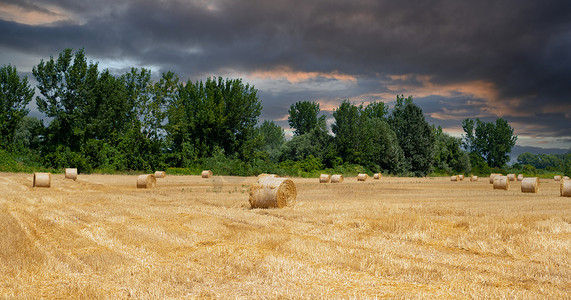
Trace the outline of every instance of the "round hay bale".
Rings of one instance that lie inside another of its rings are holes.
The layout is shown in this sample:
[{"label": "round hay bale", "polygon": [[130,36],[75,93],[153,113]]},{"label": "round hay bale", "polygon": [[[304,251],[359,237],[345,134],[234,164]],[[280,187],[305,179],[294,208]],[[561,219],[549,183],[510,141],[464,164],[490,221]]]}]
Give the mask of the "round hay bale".
[{"label": "round hay bale", "polygon": [[319,182],[322,183],[330,183],[331,179],[331,176],[327,174],[321,174],[319,178]]},{"label": "round hay bale", "polygon": [[292,180],[285,178],[280,178],[268,176],[263,176],[265,177],[258,178],[257,182],[250,185],[249,197],[249,201],[252,208],[281,208],[295,205],[297,194],[297,190],[295,185]]},{"label": "round hay bale", "polygon": [[380,173],[375,173],[373,177],[373,179],[375,179],[380,180],[382,176],[382,174]]},{"label": "round hay bale", "polygon": [[450,177],[451,181],[458,181],[459,178],[458,175],[454,175]]},{"label": "round hay bale", "polygon": [[537,193],[539,189],[540,182],[538,177],[530,177],[528,178],[524,178],[521,183],[521,192],[526,193]]},{"label": "round hay bale", "polygon": [[508,190],[509,188],[509,180],[507,176],[495,176],[493,182],[493,189],[497,189]]},{"label": "round hay bale", "polygon": [[562,180],[569,180],[569,177],[568,176],[564,176],[563,178],[562,176]]},{"label": "round hay bale", "polygon": [[166,176],[166,172],[164,171],[156,171],[154,174],[155,177],[158,178],[165,178]]},{"label": "round hay bale", "polygon": [[139,175],[137,179],[137,188],[153,188],[156,184],[156,178],[154,174],[146,174],[142,175]]},{"label": "round hay bale", "polygon": [[561,176],[560,175],[556,175],[555,177],[554,175],[554,181],[560,181],[561,180]]},{"label": "round hay bale", "polygon": [[368,174],[360,173],[359,175],[358,173],[357,180],[360,181],[364,181],[362,182],[367,181],[365,180],[369,177]]},{"label": "round hay bale", "polygon": [[478,176],[473,175],[470,177],[470,181],[478,181]]},{"label": "round hay bale", "polygon": [[522,181],[524,179],[524,175],[522,174],[518,174],[517,179],[517,181]]},{"label": "round hay bale", "polygon": [[51,185],[51,173],[34,173],[33,180],[33,187],[44,187],[49,188]]},{"label": "round hay bale", "polygon": [[509,181],[516,181],[516,175],[514,174],[508,174],[507,176]]},{"label": "round hay bale", "polygon": [[201,174],[202,178],[211,178],[213,175],[212,171],[210,170],[203,170]]},{"label": "round hay bale", "polygon": [[560,185],[560,195],[566,197],[571,197],[571,180],[567,179],[562,179]]},{"label": "round hay bale", "polygon": [[489,180],[490,184],[493,184],[494,178],[497,176],[502,176],[502,174],[497,173],[494,173],[490,174]]},{"label": "round hay bale", "polygon": [[331,178],[331,183],[342,183],[344,179],[345,178],[341,175],[335,174],[337,175],[332,175]]},{"label": "round hay bale", "polygon": [[65,178],[68,179],[76,180],[78,175],[77,168],[66,168],[65,171]]},{"label": "round hay bale", "polygon": [[273,174],[262,173],[257,176],[259,178],[267,176],[274,177],[280,177],[278,176],[279,175]]},{"label": "round hay bale", "polygon": [[459,181],[463,181],[464,177],[464,176],[465,175],[462,174],[458,175],[458,177]]}]

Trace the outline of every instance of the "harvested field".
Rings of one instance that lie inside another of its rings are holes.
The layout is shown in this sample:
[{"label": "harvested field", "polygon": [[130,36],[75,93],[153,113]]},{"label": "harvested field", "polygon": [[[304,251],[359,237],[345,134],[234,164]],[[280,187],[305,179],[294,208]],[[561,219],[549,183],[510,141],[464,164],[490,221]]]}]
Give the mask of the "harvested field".
[{"label": "harvested field", "polygon": [[32,188],[32,174],[0,174],[0,297],[5,298],[293,298],[363,298],[390,297],[446,299],[455,298],[568,298],[571,287],[571,199],[559,196],[559,181],[541,179],[541,190],[536,194],[522,193],[520,182],[512,182],[508,191],[494,190],[487,180],[451,182],[449,177],[435,178],[405,178],[385,177],[380,181],[358,182],[354,176],[339,184],[318,184],[315,178],[292,178],[297,188],[297,205],[282,209],[250,209],[248,188],[257,178],[229,177],[169,176],[159,181],[154,189],[136,189],[136,175],[83,175],[75,181],[65,180],[63,174],[52,174],[51,188]]}]

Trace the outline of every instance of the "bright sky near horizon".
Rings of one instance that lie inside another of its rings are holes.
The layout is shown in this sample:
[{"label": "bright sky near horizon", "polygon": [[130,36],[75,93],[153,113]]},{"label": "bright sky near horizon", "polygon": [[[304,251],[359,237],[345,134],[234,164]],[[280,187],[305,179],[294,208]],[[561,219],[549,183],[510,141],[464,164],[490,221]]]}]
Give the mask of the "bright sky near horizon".
[{"label": "bright sky near horizon", "polygon": [[514,127],[519,146],[571,149],[571,15],[571,1],[459,1],[447,0],[425,1],[385,1],[371,0],[341,1],[321,0],[317,1],[293,0],[264,1],[258,0],[129,0],[125,1],[27,0],[0,0],[0,65],[12,64],[32,81],[31,68],[42,60],[57,55],[65,48],[84,48],[89,59],[117,74],[122,74],[132,67],[151,69],[156,77],[166,71],[173,71],[183,80],[203,80],[210,76],[238,78],[256,87],[263,104],[262,119],[273,120],[287,129],[287,112],[290,105],[301,100],[317,101],[331,122],[333,110],[346,98],[354,102],[382,101],[392,106],[397,95],[413,96],[415,103],[422,108],[429,123],[442,126],[449,134],[460,137],[462,119],[478,117],[487,122],[503,117]]}]

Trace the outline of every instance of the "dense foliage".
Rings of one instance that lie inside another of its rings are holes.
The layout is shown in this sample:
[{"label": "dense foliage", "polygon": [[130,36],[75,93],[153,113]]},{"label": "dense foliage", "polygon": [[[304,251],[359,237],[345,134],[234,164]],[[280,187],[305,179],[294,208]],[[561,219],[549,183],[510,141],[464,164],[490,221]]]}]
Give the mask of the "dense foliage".
[{"label": "dense foliage", "polygon": [[[379,172],[404,175],[426,176],[434,171],[438,173],[476,173],[504,167],[516,138],[510,125],[503,118],[491,123],[466,119],[462,124],[466,134],[464,140],[450,136],[426,122],[422,110],[413,101],[412,97],[397,96],[395,107],[391,110],[382,102],[356,105],[345,99],[334,111],[330,132],[318,102],[300,101],[289,107],[288,122],[295,132],[288,142],[283,129],[272,121],[259,122],[262,105],[256,89],[238,79],[208,78],[204,81],[181,81],[173,72],[165,72],[154,81],[150,69],[132,69],[125,74],[115,75],[88,60],[83,50],[65,49],[55,58],[40,62],[32,71],[37,83],[36,105],[48,122],[27,116],[27,106],[35,92],[26,79],[18,77],[15,66],[3,66],[0,70],[0,86],[2,90],[0,101],[0,148],[3,161],[0,170],[17,171],[75,166],[82,172],[148,171],[166,169],[173,173],[197,173],[203,168],[213,169],[217,174],[250,175],[266,172],[295,176],[314,176],[320,172],[354,173],[359,172]],[[518,159],[518,166],[529,168],[564,168],[569,165],[569,155],[558,157],[557,162],[551,162],[552,157],[531,157],[527,154]]]}]

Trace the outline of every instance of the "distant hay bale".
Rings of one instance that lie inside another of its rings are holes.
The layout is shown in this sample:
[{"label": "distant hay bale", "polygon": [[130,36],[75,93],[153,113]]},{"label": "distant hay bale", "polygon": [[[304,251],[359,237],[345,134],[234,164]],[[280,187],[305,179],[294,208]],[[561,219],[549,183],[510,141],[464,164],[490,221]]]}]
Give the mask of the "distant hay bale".
[{"label": "distant hay bale", "polygon": [[362,182],[367,181],[365,180],[369,177],[368,174],[360,173],[359,175],[358,173],[357,180],[360,181],[364,181]]},{"label": "distant hay bale", "polygon": [[522,174],[518,174],[517,179],[517,181],[522,181],[524,179],[524,175]]},{"label": "distant hay bale", "polygon": [[211,178],[213,176],[213,172],[210,170],[203,170],[201,174],[202,178]]},{"label": "distant hay bale", "polygon": [[156,184],[156,178],[154,174],[146,174],[142,175],[139,175],[137,179],[137,188],[153,188]]},{"label": "distant hay bale", "polygon": [[280,177],[276,174],[270,174],[266,173],[262,173],[257,176],[259,178],[267,176],[274,177]]},{"label": "distant hay bale", "polygon": [[495,176],[493,180],[493,189],[497,189],[508,190],[509,188],[509,180],[507,176]]},{"label": "distant hay bale", "polygon": [[267,176],[258,178],[257,182],[250,185],[249,200],[252,208],[281,208],[296,205],[297,190],[295,185],[292,180],[286,178],[282,178]]},{"label": "distant hay bale", "polygon": [[571,180],[567,179],[562,179],[560,185],[560,195],[566,197],[571,197]]},{"label": "distant hay bale", "polygon": [[516,181],[516,175],[514,174],[508,174],[507,176],[509,181]]},{"label": "distant hay bale", "polygon": [[569,177],[568,176],[564,176],[563,178],[562,176],[562,180],[569,180]]},{"label": "distant hay bale", "polygon": [[51,185],[51,173],[34,173],[33,180],[33,187],[44,187],[49,188]]},{"label": "distant hay bale", "polygon": [[375,179],[380,180],[382,176],[382,174],[380,173],[375,173],[373,177],[373,179]]},{"label": "distant hay bale", "polygon": [[77,168],[66,168],[65,171],[65,178],[68,179],[76,180],[78,175]]},{"label": "distant hay bale", "polygon": [[497,173],[494,173],[490,174],[489,180],[490,184],[493,184],[494,178],[497,176],[502,176],[502,174]]},{"label": "distant hay bale", "polygon": [[470,181],[478,181],[478,176],[473,175],[470,177]]},{"label": "distant hay bale", "polygon": [[331,179],[331,176],[327,174],[321,174],[319,178],[319,182],[322,183],[330,183]]},{"label": "distant hay bale", "polygon": [[459,180],[459,176],[458,175],[454,175],[450,177],[451,181],[458,181]]},{"label": "distant hay bale", "polygon": [[331,178],[331,183],[342,183],[344,179],[345,178],[341,175],[337,174],[336,175],[332,175]]},{"label": "distant hay bale", "polygon": [[561,176],[560,175],[556,175],[555,177],[554,175],[554,181],[560,181],[561,180]]},{"label": "distant hay bale", "polygon": [[521,192],[526,193],[537,193],[539,189],[540,182],[538,177],[530,177],[528,178],[524,178],[521,183]]},{"label": "distant hay bale", "polygon": [[158,178],[165,178],[166,176],[166,172],[164,171],[156,171],[154,174],[155,177]]}]

